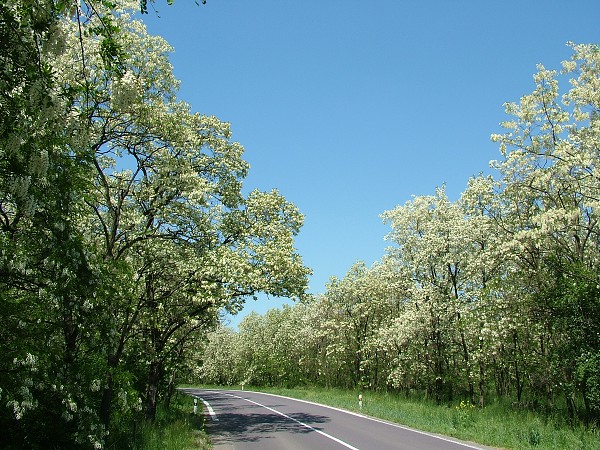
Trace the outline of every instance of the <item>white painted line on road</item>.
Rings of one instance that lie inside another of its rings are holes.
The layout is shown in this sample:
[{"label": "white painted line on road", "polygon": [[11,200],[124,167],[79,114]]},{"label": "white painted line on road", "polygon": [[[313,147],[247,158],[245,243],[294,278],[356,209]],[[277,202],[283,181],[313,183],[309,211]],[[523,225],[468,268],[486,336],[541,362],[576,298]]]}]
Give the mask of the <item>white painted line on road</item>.
[{"label": "white painted line on road", "polygon": [[213,421],[218,421],[217,415],[216,414],[211,406],[207,401],[200,397],[196,397],[199,399],[203,402],[207,409]]},{"label": "white painted line on road", "polygon": [[238,398],[254,404],[264,408],[284,417],[297,423],[304,427],[316,432],[352,450],[359,450],[359,449],[335,437],[313,427],[279,411],[270,407],[261,404],[252,400],[232,394],[224,393],[224,394],[229,396]]},{"label": "white painted line on road", "polygon": [[[330,409],[340,412],[352,415],[373,421],[420,434],[435,438],[441,440],[464,446],[464,447],[477,450],[481,450],[483,448],[431,433],[408,427],[399,424],[368,416],[355,412],[313,402],[275,394],[253,391],[243,391],[246,392],[256,393],[260,394],[274,396],[305,403]],[[232,394],[226,394],[228,395],[235,396]],[[249,401],[253,402],[247,399],[243,399]]]}]

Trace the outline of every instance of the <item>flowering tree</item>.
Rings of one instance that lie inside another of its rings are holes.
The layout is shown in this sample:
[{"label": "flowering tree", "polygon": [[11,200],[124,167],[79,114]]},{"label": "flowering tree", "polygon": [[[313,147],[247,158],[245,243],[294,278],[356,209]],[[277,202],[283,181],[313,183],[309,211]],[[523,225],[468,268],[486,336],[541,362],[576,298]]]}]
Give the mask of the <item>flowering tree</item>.
[{"label": "flowering tree", "polygon": [[[388,383],[395,389],[426,392],[441,402],[459,395],[483,406],[488,395],[514,398],[516,405],[534,407],[541,404],[548,413],[563,408],[571,419],[597,420],[600,413],[599,390],[599,257],[598,202],[600,197],[598,170],[600,78],[600,50],[597,45],[571,45],[574,54],[559,73],[539,66],[533,92],[505,106],[511,118],[502,124],[507,132],[491,136],[500,145],[502,160],[492,162],[500,177],[474,177],[458,200],[452,203],[442,187],[431,196],[418,196],[382,215],[391,226],[391,247],[381,261],[369,269],[357,263],[342,280],[334,278],[324,294],[301,306],[303,317],[319,317],[315,324],[297,329],[313,350],[300,360],[312,380],[330,386],[353,386],[359,383],[379,388]],[[255,338],[249,328],[243,338],[249,342]],[[566,91],[558,89],[563,81],[570,86]]]},{"label": "flowering tree", "polygon": [[[531,355],[529,368],[534,375],[534,390],[545,397],[547,407],[552,408],[556,390],[564,395],[572,418],[576,414],[575,393],[580,392],[584,399],[587,415],[597,414],[597,406],[592,406],[588,391],[594,384],[594,372],[577,368],[589,366],[588,362],[594,359],[599,347],[597,322],[598,232],[598,121],[599,99],[598,94],[600,50],[596,45],[571,45],[574,53],[572,59],[564,62],[561,74],[540,66],[535,77],[535,90],[517,103],[507,103],[506,110],[514,119],[503,124],[508,132],[492,136],[500,145],[504,159],[496,164],[503,176],[499,186],[502,190],[502,226],[512,234],[503,247],[505,253],[512,255],[518,270],[513,276],[515,286],[526,286],[523,307],[530,320],[527,336]],[[571,87],[562,97],[559,92],[560,81],[568,81]]]},{"label": "flowering tree", "polygon": [[[292,297],[303,296],[309,272],[294,248],[294,238],[302,225],[302,214],[276,191],[242,194],[241,186],[249,167],[242,157],[243,147],[231,140],[230,126],[213,117],[192,113],[190,106],[176,99],[178,85],[167,57],[170,48],[163,38],[148,36],[142,23],[131,19],[138,3],[125,1],[116,4],[90,3],[56,9],[43,36],[34,34],[26,50],[38,50],[38,61],[49,66],[49,92],[36,96],[43,86],[28,86],[29,78],[2,94],[31,124],[44,130],[23,141],[26,131],[2,122],[3,179],[0,183],[3,254],[1,267],[4,329],[2,371],[12,375],[2,379],[3,406],[0,415],[4,428],[15,430],[14,438],[37,445],[32,439],[49,440],[63,446],[103,446],[107,432],[121,424],[125,429],[141,407],[152,420],[158,399],[167,394],[191,349],[189,344],[214,325],[219,309],[238,310],[245,299],[261,292]],[[17,2],[18,10],[2,7],[2,13],[16,21],[29,6]],[[7,56],[16,63],[21,54]],[[39,342],[48,342],[47,352]],[[18,99],[13,92],[24,92]]]},{"label": "flowering tree", "polygon": [[238,343],[238,334],[231,328],[223,326],[219,326],[209,333],[208,333],[205,345],[203,346],[196,376],[206,383],[214,383],[220,385],[234,385],[244,381],[244,375],[240,373],[241,363],[240,349],[243,347]]},{"label": "flowering tree", "polygon": [[[415,350],[419,350],[419,355],[414,355],[415,361],[427,368],[425,382],[430,392],[440,402],[445,394],[446,386],[452,384],[454,367],[450,364],[452,347],[459,344],[466,372],[470,374],[470,349],[467,343],[462,322],[468,311],[465,307],[467,284],[462,272],[468,256],[468,242],[465,238],[465,220],[459,207],[448,200],[443,189],[438,189],[435,196],[416,197],[413,201],[384,214],[384,218],[392,224],[392,233],[387,237],[397,243],[397,247],[389,250],[398,261],[398,266],[402,267],[412,282],[407,293],[407,306],[396,325],[402,328],[408,322],[414,322],[416,335],[406,334],[405,343],[419,343]],[[408,353],[401,356],[403,361],[412,356]],[[406,364],[400,364],[403,371]]]},{"label": "flowering tree", "polygon": [[398,313],[398,301],[392,288],[394,281],[386,270],[386,266],[377,263],[369,269],[363,262],[356,262],[341,280],[333,276],[321,301],[321,306],[328,320],[322,324],[321,333],[327,336],[327,346],[325,350],[328,359],[333,357],[341,359],[336,369],[338,378],[342,377],[348,386],[380,387],[381,381],[385,386],[385,362],[377,348],[369,345],[374,333]]}]

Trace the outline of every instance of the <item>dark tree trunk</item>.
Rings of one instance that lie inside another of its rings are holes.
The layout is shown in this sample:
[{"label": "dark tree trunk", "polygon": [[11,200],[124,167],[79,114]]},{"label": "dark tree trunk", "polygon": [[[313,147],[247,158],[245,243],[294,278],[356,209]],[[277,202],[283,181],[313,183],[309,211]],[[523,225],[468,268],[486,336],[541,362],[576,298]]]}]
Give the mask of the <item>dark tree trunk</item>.
[{"label": "dark tree trunk", "polygon": [[157,404],[158,400],[159,385],[162,373],[162,364],[157,361],[153,361],[149,367],[146,391],[145,417],[147,420],[154,421],[156,417]]},{"label": "dark tree trunk", "polygon": [[177,370],[173,369],[169,378],[169,381],[167,386],[165,398],[164,402],[166,408],[169,408],[173,395],[175,392],[175,382],[177,378]]},{"label": "dark tree trunk", "polygon": [[107,370],[105,386],[103,392],[100,409],[100,416],[101,422],[105,427],[107,431],[110,425],[112,412],[112,402],[114,395],[114,381],[113,374],[118,365],[119,357],[118,355],[111,355],[108,359],[108,370]]},{"label": "dark tree trunk", "polygon": [[106,384],[104,388],[101,402],[100,411],[100,419],[106,430],[109,429],[112,410],[112,404],[114,385],[112,373],[108,373],[106,380]]}]

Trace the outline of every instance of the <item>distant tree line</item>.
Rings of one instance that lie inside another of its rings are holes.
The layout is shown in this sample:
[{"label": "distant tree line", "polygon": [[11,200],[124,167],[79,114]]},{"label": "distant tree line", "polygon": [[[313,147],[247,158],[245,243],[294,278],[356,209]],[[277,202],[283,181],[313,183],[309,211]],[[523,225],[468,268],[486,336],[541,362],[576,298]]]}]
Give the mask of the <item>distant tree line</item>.
[{"label": "distant tree line", "polygon": [[[500,146],[501,159],[490,163],[499,175],[473,177],[457,201],[450,201],[443,186],[430,196],[419,196],[381,215],[390,226],[390,246],[382,259],[370,268],[359,262],[341,279],[333,278],[324,293],[307,302],[246,317],[236,331],[221,326],[210,335],[199,374],[203,381],[223,384],[290,385],[316,384],[325,386],[383,390],[423,395],[442,403],[464,398],[483,407],[490,398],[504,398],[518,405],[552,413],[559,411],[571,420],[598,421],[600,415],[600,50],[597,45],[570,45],[574,53],[558,72],[539,66],[533,92],[505,106],[509,119],[502,124],[506,132],[491,136]],[[568,89],[559,92],[559,82],[565,82]]]}]

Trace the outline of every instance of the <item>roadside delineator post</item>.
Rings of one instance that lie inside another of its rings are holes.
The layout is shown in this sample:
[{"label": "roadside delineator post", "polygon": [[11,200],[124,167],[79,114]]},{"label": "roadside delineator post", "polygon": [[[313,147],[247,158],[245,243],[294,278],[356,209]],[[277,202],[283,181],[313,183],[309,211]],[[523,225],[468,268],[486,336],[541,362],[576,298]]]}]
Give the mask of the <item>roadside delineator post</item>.
[{"label": "roadside delineator post", "polygon": [[242,381],[241,386],[241,390],[244,391],[244,384]]},{"label": "roadside delineator post", "polygon": [[362,409],[363,405],[363,397],[361,392],[358,397],[359,404],[359,408]]},{"label": "roadside delineator post", "polygon": [[198,399],[196,398],[193,399],[194,404],[193,411],[194,415],[198,414],[197,413],[197,407]]}]

